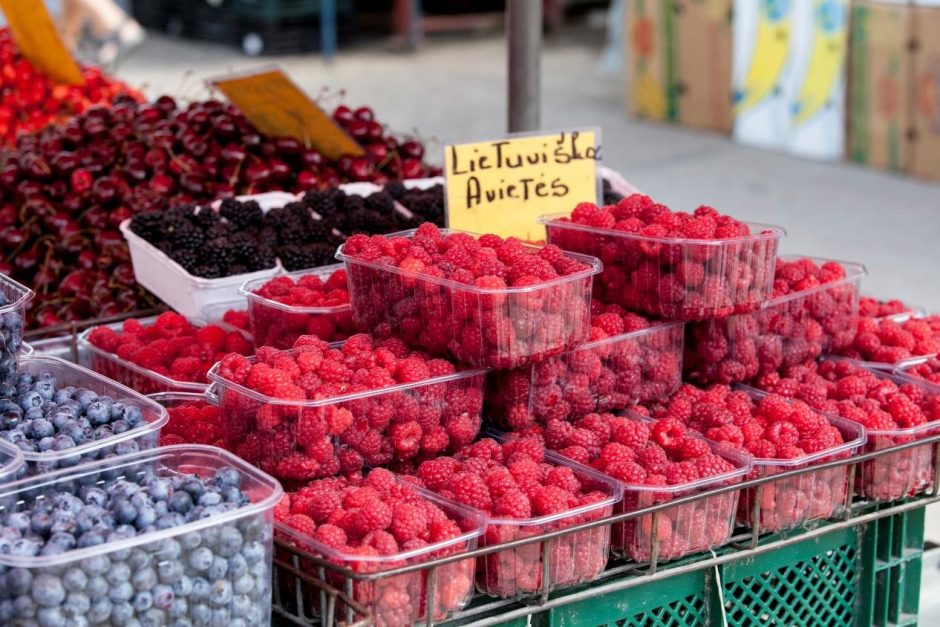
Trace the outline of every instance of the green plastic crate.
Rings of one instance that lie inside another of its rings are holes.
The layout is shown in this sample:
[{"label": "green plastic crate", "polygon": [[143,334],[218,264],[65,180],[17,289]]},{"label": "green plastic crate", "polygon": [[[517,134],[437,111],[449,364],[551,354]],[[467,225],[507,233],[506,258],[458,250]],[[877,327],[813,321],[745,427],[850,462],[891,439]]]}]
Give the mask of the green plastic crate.
[{"label": "green plastic crate", "polygon": [[[917,620],[925,511],[921,508],[860,526],[837,530],[767,553],[727,563],[723,566],[686,573],[567,605],[531,616],[533,627],[675,627],[722,626],[722,596],[724,601],[724,616],[729,627],[751,627],[777,625],[823,625],[830,627],[861,625],[915,625]],[[719,597],[717,584],[719,576],[723,595]]]}]

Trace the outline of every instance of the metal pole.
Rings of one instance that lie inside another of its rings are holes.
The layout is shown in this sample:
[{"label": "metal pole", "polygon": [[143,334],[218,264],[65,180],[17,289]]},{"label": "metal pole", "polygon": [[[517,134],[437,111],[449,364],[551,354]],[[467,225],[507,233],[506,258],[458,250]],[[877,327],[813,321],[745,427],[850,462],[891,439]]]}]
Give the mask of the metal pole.
[{"label": "metal pole", "polygon": [[506,15],[508,46],[508,132],[516,132],[536,130],[540,127],[540,59],[542,32],[542,0],[508,0],[506,4]]}]

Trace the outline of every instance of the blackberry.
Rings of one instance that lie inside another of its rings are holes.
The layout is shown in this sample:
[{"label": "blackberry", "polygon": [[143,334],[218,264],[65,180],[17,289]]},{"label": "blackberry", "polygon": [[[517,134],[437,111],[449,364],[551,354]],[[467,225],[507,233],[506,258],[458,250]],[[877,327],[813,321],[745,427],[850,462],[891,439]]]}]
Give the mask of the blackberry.
[{"label": "blackberry", "polygon": [[270,268],[276,264],[276,256],[274,250],[270,247],[266,245],[260,245],[256,250],[254,258],[246,261],[253,272],[254,271]]},{"label": "blackberry", "polygon": [[608,180],[604,179],[603,182],[603,201],[605,205],[610,205],[617,204],[624,196],[614,191],[613,190],[611,184]]},{"label": "blackberry", "polygon": [[190,205],[183,205],[170,208],[163,213],[163,223],[165,231],[168,235],[172,235],[178,228],[184,228],[188,225],[191,226],[195,208]]},{"label": "blackberry", "polygon": [[205,231],[217,225],[221,222],[221,218],[217,212],[207,207],[195,214],[192,221],[198,226]]},{"label": "blackberry", "polygon": [[255,201],[240,202],[232,198],[227,198],[222,201],[219,214],[229,222],[236,230],[240,230],[259,227],[264,220],[264,214],[259,204]]},{"label": "blackberry", "polygon": [[199,260],[199,254],[197,250],[187,248],[187,249],[174,250],[170,253],[170,257],[186,270],[189,273],[193,274]]},{"label": "blackberry", "polygon": [[198,227],[191,223],[187,222],[175,228],[170,238],[174,250],[184,249],[195,250],[199,248],[205,240],[204,232]]},{"label": "blackberry", "polygon": [[153,243],[164,239],[166,234],[163,221],[163,212],[153,211],[136,214],[133,216],[129,226],[133,232],[147,241]]},{"label": "blackberry", "polygon": [[277,251],[278,256],[287,271],[301,270],[328,264],[334,259],[336,248],[330,244],[322,243],[313,243],[300,246],[282,246]]},{"label": "blackberry", "polygon": [[222,274],[218,266],[219,265],[203,263],[195,267],[192,271],[193,275],[204,278],[220,278]]},{"label": "blackberry", "polygon": [[202,249],[202,259],[203,263],[209,264],[217,266],[222,274],[226,276],[231,274],[227,269],[235,263],[237,255],[235,250],[230,241],[226,238],[216,238],[206,242]]},{"label": "blackberry", "polygon": [[409,190],[400,200],[401,204],[403,205],[413,213],[427,221],[443,226],[444,220],[444,193],[443,186],[439,184],[425,190]]},{"label": "blackberry", "polygon": [[390,195],[396,200],[400,200],[404,196],[408,190],[403,183],[399,181],[395,181],[386,185],[384,191]]},{"label": "blackberry", "polygon": [[395,211],[395,203],[394,199],[390,194],[383,192],[377,192],[365,198],[365,206],[370,209],[381,212],[390,213]]},{"label": "blackberry", "polygon": [[205,240],[220,239],[226,239],[230,237],[232,233],[232,229],[230,224],[223,222],[218,222],[218,223],[207,229],[205,233]]},{"label": "blackberry", "polygon": [[355,195],[346,195],[342,202],[342,208],[344,212],[349,212],[366,208],[365,200],[362,196],[353,194]]},{"label": "blackberry", "polygon": [[298,245],[306,242],[306,234],[310,223],[313,219],[306,205],[299,202],[292,202],[280,208],[271,209],[266,217],[266,224],[276,230],[278,245]]}]

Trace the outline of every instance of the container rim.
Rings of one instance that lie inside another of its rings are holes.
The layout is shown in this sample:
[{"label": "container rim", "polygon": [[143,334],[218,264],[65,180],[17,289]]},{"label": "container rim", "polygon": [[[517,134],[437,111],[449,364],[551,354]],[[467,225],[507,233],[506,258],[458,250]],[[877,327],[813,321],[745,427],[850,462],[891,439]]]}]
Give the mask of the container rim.
[{"label": "container rim", "polygon": [[[565,256],[587,265],[587,269],[528,286],[521,287],[483,288],[443,278],[434,277],[422,272],[407,271],[397,267],[360,259],[344,252],[345,242],[337,250],[335,257],[347,264],[357,264],[376,270],[399,275],[471,293],[492,295],[519,294],[530,293],[584,279],[600,273],[603,269],[603,263],[596,257],[566,251],[562,251]],[[412,238],[418,229],[411,229],[385,235],[386,238],[402,237]],[[440,232],[445,235],[456,233],[464,233],[475,236],[480,234],[453,229],[441,228]],[[544,247],[522,243],[526,249],[537,250]]]},{"label": "container rim", "polygon": [[[620,482],[589,467],[564,457],[552,451],[544,450],[544,460],[556,466],[568,467],[576,473],[589,478],[593,481],[606,487],[608,497],[601,501],[584,505],[558,513],[535,517],[519,519],[494,516],[487,516],[487,525],[509,525],[523,527],[542,525],[608,507],[620,502],[623,497],[623,487]],[[482,436],[494,439],[502,444],[507,441],[509,434],[494,430],[487,430]]]},{"label": "container rim", "polygon": [[178,526],[90,547],[72,549],[57,555],[24,557],[0,553],[0,565],[33,569],[71,563],[83,558],[99,555],[154,542],[214,526],[273,508],[283,495],[283,490],[277,481],[259,469],[255,468],[228,452],[216,447],[192,444],[181,444],[151,449],[123,456],[110,458],[17,481],[0,488],[0,503],[20,493],[54,486],[81,476],[99,472],[106,468],[119,468],[158,459],[174,453],[183,454],[187,453],[213,455],[239,471],[241,477],[249,477],[267,487],[269,492],[260,499],[241,508],[220,515],[194,521]]},{"label": "container rim", "polygon": [[200,401],[204,402],[208,402],[204,393],[176,391],[164,391],[148,394],[147,397],[161,405],[166,402],[196,402]]},{"label": "container rim", "polygon": [[136,427],[118,435],[90,442],[62,451],[32,452],[23,452],[24,459],[28,462],[40,462],[78,456],[86,452],[130,440],[136,439],[142,435],[158,432],[170,420],[166,408],[144,395],[124,385],[78,365],[57,357],[46,355],[34,355],[22,358],[20,364],[39,363],[51,363],[67,370],[72,370],[77,374],[89,377],[98,383],[107,386],[141,406],[148,408],[156,414],[156,418],[150,422],[143,422]]},{"label": "container rim", "polygon": [[313,275],[326,279],[339,269],[344,269],[346,264],[338,263],[310,269],[279,274],[272,277],[251,279],[244,282],[239,289],[239,293],[247,298],[249,305],[253,302],[267,307],[290,313],[303,314],[333,314],[346,311],[351,311],[351,304],[347,303],[342,305],[325,307],[321,306],[308,306],[288,305],[258,294],[255,290],[272,280],[282,277],[288,277],[295,280],[305,276]]},{"label": "container rim", "polygon": [[0,313],[5,313],[19,307],[25,307],[35,296],[35,292],[17,281],[4,274],[0,274],[0,285],[6,285],[19,293],[14,301],[0,307]]},{"label": "container rim", "polygon": [[846,276],[835,281],[827,282],[811,288],[790,293],[764,302],[758,311],[771,308],[793,300],[806,297],[854,282],[859,281],[868,274],[866,266],[862,263],[817,257],[798,255],[786,255],[777,257],[777,261],[797,261],[803,259],[808,259],[819,265],[828,262],[836,262],[845,270]]},{"label": "container rim", "polygon": [[326,558],[338,561],[380,563],[424,558],[431,553],[479,538],[485,531],[487,516],[480,511],[442,497],[431,491],[409,482],[404,482],[396,474],[396,483],[406,483],[422,497],[438,505],[458,512],[460,517],[474,521],[474,528],[456,537],[419,548],[387,555],[366,556],[353,554],[330,547],[310,536],[303,534],[279,521],[275,521],[276,532],[283,532],[294,540],[309,547],[313,547]]},{"label": "container rim", "polygon": [[[768,458],[754,457],[754,467],[785,467],[789,468],[812,464],[826,458],[845,453],[852,454],[867,443],[867,437],[868,433],[861,424],[829,413],[813,409],[814,412],[822,416],[833,426],[852,435],[852,439],[838,446],[792,459]],[[745,392],[756,401],[773,394],[744,384],[735,384],[734,388]],[[792,404],[796,400],[783,397],[788,402]]]},{"label": "container rim", "polygon": [[[216,362],[209,371],[207,376],[212,383],[206,391],[206,396],[214,403],[218,397],[217,388],[221,387],[234,390],[257,401],[269,404],[308,408],[327,406],[338,403],[359,400],[382,394],[401,392],[428,386],[458,381],[486,374],[487,370],[481,368],[461,371],[424,380],[410,383],[402,383],[392,386],[352,393],[321,399],[312,400],[308,399],[302,400],[282,399],[266,395],[229,380],[218,373],[222,362]],[[330,348],[342,346],[341,342],[330,344]],[[255,358],[253,356],[246,358],[253,363]],[[283,352],[293,353],[292,349]]]},{"label": "container rim", "polygon": [[[919,377],[910,374],[906,372],[915,366],[925,363],[931,359],[940,358],[940,353],[932,353],[907,359],[901,361],[896,364],[891,373],[892,377],[905,383],[915,384],[930,393],[940,395],[940,384],[931,382]],[[881,374],[880,369],[877,374]]]},{"label": "container rim", "polygon": [[686,321],[650,321],[650,326],[645,328],[587,342],[561,354],[562,355],[579,352],[579,351],[595,349],[624,341],[670,330],[684,327]]},{"label": "container rim", "polygon": [[742,222],[748,227],[759,232],[748,235],[731,238],[713,240],[705,239],[660,237],[648,236],[579,224],[571,222],[562,222],[559,218],[571,218],[568,213],[544,214],[537,219],[538,223],[547,227],[554,227],[572,230],[584,231],[596,234],[626,239],[641,240],[673,245],[684,245],[691,244],[707,246],[722,246],[732,243],[778,240],[786,235],[786,230],[780,226],[754,222]]},{"label": "container rim", "polygon": [[[90,334],[96,329],[102,327],[114,330],[123,327],[123,321],[88,328],[81,332],[77,339],[78,347],[87,349],[91,353],[167,387],[176,388],[183,391],[203,392],[208,388],[209,383],[201,383],[177,380],[124,359],[114,353],[108,352],[93,344],[89,339]],[[155,317],[136,319],[142,323],[154,321]],[[198,326],[191,321],[192,326]]]}]

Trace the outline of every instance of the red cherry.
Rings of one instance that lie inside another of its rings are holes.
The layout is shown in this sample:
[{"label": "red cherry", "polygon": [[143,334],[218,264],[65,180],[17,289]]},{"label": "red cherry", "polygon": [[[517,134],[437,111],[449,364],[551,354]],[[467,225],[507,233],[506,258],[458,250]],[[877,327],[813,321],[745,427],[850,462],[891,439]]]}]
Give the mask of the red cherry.
[{"label": "red cherry", "polygon": [[400,149],[401,154],[405,157],[408,158],[420,160],[424,157],[425,152],[424,147],[421,143],[413,140],[409,140],[401,144]]},{"label": "red cherry", "polygon": [[363,106],[356,109],[353,114],[355,119],[365,122],[369,122],[374,120],[375,118],[374,114],[371,108]]}]

